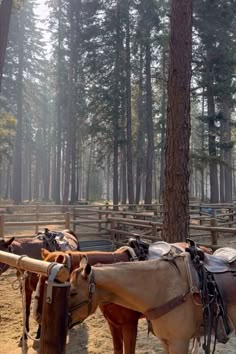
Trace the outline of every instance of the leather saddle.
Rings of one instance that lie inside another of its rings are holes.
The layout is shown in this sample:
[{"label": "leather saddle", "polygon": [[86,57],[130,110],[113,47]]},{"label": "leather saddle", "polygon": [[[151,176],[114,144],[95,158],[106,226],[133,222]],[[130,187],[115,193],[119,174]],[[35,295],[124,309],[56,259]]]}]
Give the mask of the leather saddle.
[{"label": "leather saddle", "polygon": [[51,231],[47,228],[45,228],[43,233],[40,231],[36,237],[37,238],[46,242],[47,248],[51,251],[65,251],[70,249],[68,242],[64,237],[64,235],[62,232],[56,231]]},{"label": "leather saddle", "polygon": [[163,256],[173,256],[174,254],[178,254],[183,252],[186,251],[182,248],[176,245],[171,244],[164,241],[158,241],[154,243],[150,244],[149,244],[145,242],[139,238],[130,238],[128,242],[129,247],[133,248],[138,259],[139,260],[153,260],[159,258]]}]

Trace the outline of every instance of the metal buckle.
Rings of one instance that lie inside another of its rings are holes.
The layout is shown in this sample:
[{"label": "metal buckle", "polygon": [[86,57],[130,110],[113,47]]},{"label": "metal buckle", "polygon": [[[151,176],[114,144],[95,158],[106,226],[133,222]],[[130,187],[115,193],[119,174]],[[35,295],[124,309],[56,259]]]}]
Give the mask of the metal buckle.
[{"label": "metal buckle", "polygon": [[96,287],[95,283],[90,283],[89,288],[89,293],[93,293],[92,294],[95,292]]}]

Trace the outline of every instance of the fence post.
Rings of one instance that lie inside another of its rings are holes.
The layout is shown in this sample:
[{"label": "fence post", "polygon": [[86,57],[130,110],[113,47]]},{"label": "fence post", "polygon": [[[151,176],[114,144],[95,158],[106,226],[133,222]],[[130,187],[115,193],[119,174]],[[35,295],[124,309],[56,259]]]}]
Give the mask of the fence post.
[{"label": "fence post", "polygon": [[73,210],[73,226],[72,229],[74,233],[76,230],[76,223],[75,225],[76,217],[76,208],[71,209]]},{"label": "fence post", "polygon": [[200,220],[199,224],[202,225],[203,224],[203,220],[201,218],[202,214],[202,210],[201,203],[199,205],[199,212]]},{"label": "fence post", "polygon": [[[217,225],[216,212],[214,209],[213,212],[212,216],[210,220],[210,226],[212,227],[216,227]],[[212,245],[217,245],[217,241],[218,235],[217,231],[211,230],[211,235]]]},{"label": "fence post", "polygon": [[229,227],[233,227],[232,226],[234,222],[234,208],[229,208],[229,213],[232,215],[229,215]]},{"label": "fence post", "polygon": [[66,212],[65,215],[65,229],[70,229],[70,212]]},{"label": "fence post", "polygon": [[4,229],[5,217],[2,213],[0,216],[0,238],[4,238]]},{"label": "fence post", "polygon": [[152,236],[155,236],[156,238],[157,234],[157,227],[155,223],[152,223]]},{"label": "fence post", "polygon": [[[111,220],[110,223],[110,228],[113,230],[115,229],[116,225],[115,220]],[[117,239],[116,238],[115,232],[116,231],[111,231],[111,238],[113,242]],[[113,214],[110,216],[115,216]]]},{"label": "fence post", "polygon": [[36,221],[35,229],[35,233],[37,236],[39,229],[39,224],[38,226],[39,218],[39,203],[37,203],[36,206],[36,213],[35,217]]},{"label": "fence post", "polygon": [[[98,217],[99,221],[103,218],[102,217],[102,213],[101,215],[102,208],[101,205],[99,208]],[[98,232],[101,232],[101,223],[99,222],[98,225]]]},{"label": "fence post", "polygon": [[44,296],[44,300],[42,314],[42,331],[40,339],[40,354],[66,354],[66,342],[68,322],[68,304],[70,284],[69,282],[63,283],[50,282],[46,282],[45,287]]}]

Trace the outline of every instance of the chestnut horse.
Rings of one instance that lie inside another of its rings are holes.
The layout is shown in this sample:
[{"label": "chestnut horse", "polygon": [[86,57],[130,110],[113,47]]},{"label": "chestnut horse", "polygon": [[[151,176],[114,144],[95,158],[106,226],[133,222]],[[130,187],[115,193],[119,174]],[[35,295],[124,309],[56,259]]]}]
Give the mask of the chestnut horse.
[{"label": "chestnut horse", "polygon": [[[0,250],[16,254],[17,255],[26,255],[32,258],[41,259],[41,249],[45,248],[52,251],[57,249],[58,250],[64,250],[68,249],[73,250],[79,250],[79,243],[77,237],[73,232],[69,230],[55,231],[50,231],[46,228],[45,231],[39,233],[36,237],[32,238],[22,238],[16,239],[13,237],[8,240],[0,239]],[[25,328],[26,332],[29,332],[29,323],[30,309],[32,298],[32,294],[36,289],[37,284],[39,278],[37,274],[28,272],[25,278],[25,314]],[[0,275],[6,271],[9,267],[9,265],[0,262]],[[36,338],[39,338],[40,334],[40,328],[37,333]],[[17,270],[17,277],[20,277],[20,272],[21,271]],[[27,335],[24,337],[27,338]]]},{"label": "chestnut horse", "polygon": [[[117,304],[110,303],[108,304],[99,304],[100,309],[108,323],[113,341],[114,354],[135,354],[138,320],[143,316],[140,312],[125,308]],[[129,248],[125,247],[121,247],[121,248],[112,253],[106,252],[66,252],[67,256],[69,254],[71,263],[70,267],[70,271],[72,271],[79,266],[80,263],[83,256],[87,257],[90,264],[94,265],[98,263],[106,264],[116,263],[122,261],[128,262],[133,259],[129,252]],[[46,250],[42,250],[42,258],[46,261],[67,264],[67,258],[65,253],[57,252],[49,252]],[[37,298],[39,299],[34,308],[34,318],[40,323],[41,319],[43,294],[45,277],[41,277],[40,285],[38,291]],[[186,242],[173,244],[175,252],[183,252],[188,245],[188,244]],[[208,253],[212,253],[211,249],[203,247],[202,249]]]},{"label": "chestnut horse", "polygon": [[[163,257],[158,260],[153,260],[141,262],[124,263],[92,266],[85,260],[81,262],[80,267],[73,271],[70,278],[71,285],[69,303],[69,328],[72,328],[75,324],[80,323],[90,315],[94,313],[100,304],[106,302],[112,302],[144,314],[146,318],[150,321],[153,333],[160,338],[165,354],[188,354],[190,339],[199,337],[201,333],[200,329],[203,322],[202,306],[196,303],[192,294],[192,289],[189,284],[188,270],[185,263],[189,261],[189,253],[185,252],[171,258]],[[236,303],[234,298],[227,306],[227,313],[236,329]]]}]

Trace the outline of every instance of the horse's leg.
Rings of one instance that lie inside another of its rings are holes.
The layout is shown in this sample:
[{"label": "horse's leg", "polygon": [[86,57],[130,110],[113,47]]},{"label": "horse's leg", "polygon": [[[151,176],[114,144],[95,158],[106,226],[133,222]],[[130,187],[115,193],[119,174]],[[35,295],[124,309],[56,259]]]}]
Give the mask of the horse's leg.
[{"label": "horse's leg", "polygon": [[[25,311],[24,318],[25,316],[25,323],[23,323],[24,329],[24,336],[25,337],[21,336],[19,344],[19,346],[22,346],[23,340],[27,340],[27,333],[25,332],[29,332],[29,325],[30,309],[32,296],[32,292],[31,288],[26,285],[25,286],[25,308],[23,308],[23,311]],[[22,292],[22,289],[21,290]]]},{"label": "horse's leg", "polygon": [[200,339],[196,337],[193,339],[193,345],[191,350],[191,354],[198,354],[199,352],[199,347]]},{"label": "horse's leg", "polygon": [[189,350],[189,345],[190,341],[182,340],[176,340],[172,342],[168,342],[168,350],[170,350],[166,353],[171,354],[188,354]]},{"label": "horse's leg", "polygon": [[[29,290],[26,286],[25,293],[25,328],[28,333],[29,331],[29,322],[30,312],[30,308],[31,304],[32,296],[33,291],[30,288]],[[25,336],[27,337],[26,333]]]},{"label": "horse's leg", "polygon": [[137,333],[138,319],[136,322],[136,320],[134,321],[129,323],[125,325],[122,325],[122,329],[124,344],[124,354],[135,354],[136,341],[137,337]]},{"label": "horse's leg", "polygon": [[34,339],[39,339],[41,335],[41,326],[39,323],[38,328],[36,335],[36,338]]},{"label": "horse's leg", "polygon": [[108,323],[112,337],[114,350],[114,354],[123,354],[123,337],[122,330],[121,326],[115,326],[111,323],[108,320]]}]

